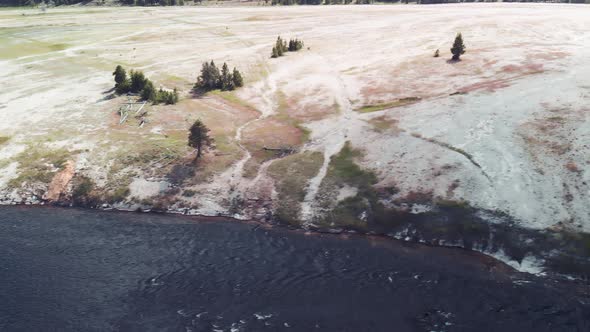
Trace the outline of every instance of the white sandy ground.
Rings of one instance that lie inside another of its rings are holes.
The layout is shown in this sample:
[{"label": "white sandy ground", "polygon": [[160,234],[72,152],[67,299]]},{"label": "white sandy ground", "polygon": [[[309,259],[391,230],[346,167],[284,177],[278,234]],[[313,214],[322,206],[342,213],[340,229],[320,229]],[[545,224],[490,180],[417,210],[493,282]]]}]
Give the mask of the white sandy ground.
[{"label": "white sandy ground", "polygon": [[[0,189],[19,172],[12,160],[26,143],[41,144],[49,133],[59,129],[71,134],[61,145],[87,144],[93,153],[92,142],[85,141],[103,131],[115,109],[102,99],[112,86],[111,70],[118,64],[141,69],[156,81],[172,75],[186,82],[194,82],[201,63],[211,59],[239,67],[248,81],[237,95],[259,111],[259,117],[240,127],[232,139],[239,143],[247,126],[276,113],[280,98],[296,101],[293,107],[302,112],[336,104],[339,113],[302,124],[311,130],[311,139],[303,149],[322,152],[325,160],[318,174],[310,179],[300,217],[309,224],[321,211],[315,202],[331,157],[350,139],[352,146],[365,152],[361,165],[376,172],[382,186],[396,185],[399,198],[412,191],[430,192],[443,199],[464,200],[477,207],[507,212],[528,228],[546,228],[561,222],[572,229],[590,231],[590,19],[590,6],[546,4],[465,4],[430,6],[352,6],[248,8],[167,8],[55,9],[45,16],[29,10],[0,11],[0,136],[12,137],[0,150]],[[254,179],[244,179],[241,173],[251,154],[243,146],[243,159],[196,187],[197,214],[227,213],[232,197],[254,197],[270,189],[265,164]],[[277,35],[302,38],[309,49],[277,59],[267,58]],[[419,97],[423,100],[413,105],[364,114],[354,111],[363,105],[394,101],[406,97]],[[452,64],[445,62],[452,39],[457,31],[463,32],[468,51],[461,63]],[[157,180],[150,184],[140,174],[131,186],[132,196],[145,197],[158,193],[166,185]],[[107,170],[106,165],[91,165],[82,153],[77,168],[101,183]],[[66,44],[65,50],[38,50],[17,53],[18,45]],[[378,118],[396,122],[397,129],[379,132],[367,121]],[[148,123],[144,130],[159,133],[162,124]],[[431,58],[436,48],[440,49],[442,58]],[[470,155],[479,167],[456,149]],[[342,191],[343,199],[355,188]],[[467,94],[448,95],[464,89]]]}]

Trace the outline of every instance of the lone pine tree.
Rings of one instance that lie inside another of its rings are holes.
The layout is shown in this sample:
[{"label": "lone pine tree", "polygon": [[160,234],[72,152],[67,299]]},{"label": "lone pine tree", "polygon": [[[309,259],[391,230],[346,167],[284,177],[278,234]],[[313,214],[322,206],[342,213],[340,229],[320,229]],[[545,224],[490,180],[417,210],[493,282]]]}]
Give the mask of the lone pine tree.
[{"label": "lone pine tree", "polygon": [[196,149],[197,151],[196,159],[200,158],[204,149],[208,148],[212,148],[214,140],[208,134],[210,130],[206,126],[201,120],[196,120],[191,126],[189,130],[188,145],[189,146]]},{"label": "lone pine tree", "polygon": [[462,34],[458,32],[455,39],[452,47],[450,50],[453,55],[452,58],[453,61],[460,61],[460,56],[466,52],[465,50],[465,46],[463,42]]}]

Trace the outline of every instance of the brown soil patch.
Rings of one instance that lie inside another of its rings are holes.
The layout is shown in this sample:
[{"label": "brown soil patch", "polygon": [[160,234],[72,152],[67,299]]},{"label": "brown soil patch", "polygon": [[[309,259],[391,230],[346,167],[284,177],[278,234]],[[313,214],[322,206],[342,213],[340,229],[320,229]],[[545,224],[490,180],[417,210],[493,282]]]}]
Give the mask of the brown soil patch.
[{"label": "brown soil patch", "polygon": [[551,52],[536,53],[527,55],[527,59],[532,60],[546,60],[548,61],[560,59],[570,56],[571,54],[567,52],[559,51],[549,51]]},{"label": "brown soil patch", "polygon": [[459,93],[467,93],[475,91],[482,90],[489,92],[494,92],[500,89],[510,86],[510,81],[506,79],[495,79],[497,80],[492,80],[481,82],[476,83],[468,85],[459,89]]},{"label": "brown soil patch", "polygon": [[295,148],[301,145],[305,133],[299,128],[272,118],[269,118],[253,123],[243,130],[242,135],[242,143],[250,152],[253,157],[244,164],[244,177],[251,178],[255,176],[260,165],[266,161],[284,156],[282,152],[264,150],[265,147],[273,149],[290,148]]},{"label": "brown soil patch", "polygon": [[[338,113],[338,105],[334,103],[334,104],[329,106],[318,104],[312,105],[308,105],[299,101],[303,99],[302,95],[289,97],[285,102],[284,107],[284,112],[286,112],[290,118],[292,118],[298,121],[305,122],[317,121]],[[321,91],[317,91],[317,95],[321,97]]]},{"label": "brown soil patch", "polygon": [[74,175],[75,171],[75,163],[69,159],[65,164],[63,170],[55,174],[48,188],[47,192],[43,195],[43,199],[48,201],[53,202],[59,201],[62,196],[66,193],[68,185],[72,179]]},{"label": "brown soil patch", "polygon": [[535,63],[528,63],[530,64],[518,65],[507,65],[502,67],[500,71],[507,73],[516,73],[527,74],[540,73],[544,71],[543,66],[543,64]]},{"label": "brown soil patch", "polygon": [[302,130],[296,127],[271,118],[267,118],[253,123],[243,130],[242,135],[242,142],[249,150],[254,151],[260,150],[265,147],[272,148],[295,147],[301,144],[303,134]]}]

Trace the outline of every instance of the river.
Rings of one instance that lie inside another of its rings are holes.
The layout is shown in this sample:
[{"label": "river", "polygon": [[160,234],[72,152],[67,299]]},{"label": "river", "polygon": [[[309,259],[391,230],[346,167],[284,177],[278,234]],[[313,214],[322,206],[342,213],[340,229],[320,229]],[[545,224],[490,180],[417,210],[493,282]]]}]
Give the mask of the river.
[{"label": "river", "polygon": [[502,263],[471,251],[449,248],[438,248],[367,236],[315,234],[223,219],[44,207],[0,207],[0,331],[371,331],[590,331],[590,298],[587,285],[546,279],[514,271]]}]

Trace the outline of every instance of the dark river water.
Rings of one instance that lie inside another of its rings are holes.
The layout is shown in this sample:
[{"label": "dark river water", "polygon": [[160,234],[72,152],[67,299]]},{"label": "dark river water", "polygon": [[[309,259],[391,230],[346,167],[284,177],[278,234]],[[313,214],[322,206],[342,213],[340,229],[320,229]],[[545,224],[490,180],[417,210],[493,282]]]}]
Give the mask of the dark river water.
[{"label": "dark river water", "polygon": [[552,281],[512,271],[503,264],[481,255],[458,249],[434,248],[378,238],[310,234],[278,228],[269,229],[255,224],[218,220],[206,220],[177,216],[39,207],[0,207],[0,331],[347,331],[590,331],[590,299],[585,285]]}]

